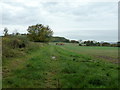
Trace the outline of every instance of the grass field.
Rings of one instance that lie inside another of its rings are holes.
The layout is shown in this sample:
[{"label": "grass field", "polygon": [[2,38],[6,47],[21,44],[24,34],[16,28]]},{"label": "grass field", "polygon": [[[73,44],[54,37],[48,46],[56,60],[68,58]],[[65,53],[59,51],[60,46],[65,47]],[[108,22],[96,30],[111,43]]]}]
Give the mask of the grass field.
[{"label": "grass field", "polygon": [[118,86],[118,70],[120,70],[117,63],[118,53],[118,48],[114,47],[81,47],[76,44],[67,44],[63,46],[56,45],[52,43],[48,45],[43,45],[38,48],[35,50],[31,51],[26,55],[24,57],[14,58],[7,59],[5,63],[4,61],[3,68],[3,88],[117,88]]},{"label": "grass field", "polygon": [[75,52],[83,55],[92,56],[95,58],[95,57],[98,58],[105,60],[107,60],[111,62],[118,63],[118,47],[106,47],[92,46],[94,47],[90,46],[92,47],[86,46],[81,46],[81,47],[77,45],[79,44],[72,44],[68,45],[70,44],[66,45],[62,48],[66,47],[65,48],[65,49],[70,50],[73,52]]}]

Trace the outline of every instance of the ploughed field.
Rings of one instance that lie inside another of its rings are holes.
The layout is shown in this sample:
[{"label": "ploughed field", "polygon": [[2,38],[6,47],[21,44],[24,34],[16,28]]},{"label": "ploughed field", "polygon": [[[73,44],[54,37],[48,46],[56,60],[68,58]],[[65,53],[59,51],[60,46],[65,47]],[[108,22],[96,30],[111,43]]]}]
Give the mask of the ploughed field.
[{"label": "ploughed field", "polygon": [[55,45],[55,43],[52,43],[48,45],[46,44],[41,46],[35,50],[33,50],[28,53],[24,56],[23,56],[16,58],[11,58],[5,61],[3,65],[3,88],[117,88],[118,86],[118,72],[120,69],[118,66],[118,59],[117,61],[118,55],[118,48],[116,47],[97,47],[79,46],[75,44]]}]

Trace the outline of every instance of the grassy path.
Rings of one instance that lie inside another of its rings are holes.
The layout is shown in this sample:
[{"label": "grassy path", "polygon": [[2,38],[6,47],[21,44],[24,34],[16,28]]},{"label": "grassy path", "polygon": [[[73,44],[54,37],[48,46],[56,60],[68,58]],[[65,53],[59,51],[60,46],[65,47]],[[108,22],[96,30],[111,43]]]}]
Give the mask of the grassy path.
[{"label": "grassy path", "polygon": [[[88,56],[81,55],[70,50],[66,49],[61,46],[50,45],[46,45],[41,48],[39,48],[35,51],[33,51],[30,55],[29,53],[26,57],[22,57],[17,59],[13,59],[12,61],[8,61],[3,67],[7,68],[8,71],[4,71],[3,86],[5,88],[11,88],[9,87],[16,88],[85,88],[89,87],[93,88],[117,87],[118,83],[117,81],[118,79],[118,74],[117,72],[119,68],[115,65],[111,63],[103,62],[95,59]],[[114,83],[114,84],[112,83],[113,81]]]},{"label": "grassy path", "polygon": [[[54,47],[49,46],[45,46],[44,48],[43,46],[41,50],[41,48],[34,52],[33,52],[29,55],[24,58],[14,59],[10,62],[10,61],[6,63],[5,67],[3,65],[3,68],[5,68],[3,71],[5,73],[3,78],[3,87],[34,87],[37,85],[37,87],[44,88],[42,87],[49,88],[54,88],[58,87],[58,82],[56,78],[53,77],[57,77],[56,76],[59,71],[59,67],[58,62],[59,62],[57,58],[57,54],[54,48]],[[23,78],[23,81],[19,81],[20,78]],[[52,57],[55,57],[55,59],[52,59]],[[40,77],[40,83],[39,81],[38,77],[39,79]],[[27,82],[29,84],[26,86]],[[16,81],[13,80],[16,79]],[[36,81],[33,80],[35,79]],[[29,78],[29,82],[28,80]]]},{"label": "grassy path", "polygon": [[[58,87],[57,80],[56,78],[55,78],[59,71],[59,64],[57,58],[56,52],[53,46],[52,48],[51,45],[48,50],[49,52],[48,53],[50,54],[49,59],[46,60],[46,64],[49,65],[48,70],[47,68],[46,73],[45,86],[47,88],[57,88]],[[53,57],[54,57],[54,58],[53,59]]]}]

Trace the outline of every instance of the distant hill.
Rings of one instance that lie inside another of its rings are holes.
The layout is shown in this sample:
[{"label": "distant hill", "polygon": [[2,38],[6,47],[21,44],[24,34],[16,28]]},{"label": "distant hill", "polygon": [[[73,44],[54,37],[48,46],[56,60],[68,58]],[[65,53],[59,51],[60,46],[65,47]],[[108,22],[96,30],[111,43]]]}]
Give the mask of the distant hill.
[{"label": "distant hill", "polygon": [[70,40],[63,37],[57,37],[59,36],[55,37],[52,37],[51,42],[70,42]]}]

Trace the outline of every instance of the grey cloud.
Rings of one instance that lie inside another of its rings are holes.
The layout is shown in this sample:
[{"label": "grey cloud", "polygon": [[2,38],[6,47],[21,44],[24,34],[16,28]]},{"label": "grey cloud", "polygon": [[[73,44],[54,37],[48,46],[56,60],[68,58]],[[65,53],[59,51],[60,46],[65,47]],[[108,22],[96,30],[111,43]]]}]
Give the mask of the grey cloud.
[{"label": "grey cloud", "polygon": [[[93,3],[91,2],[85,5],[77,4],[77,6],[76,7],[71,4],[72,2],[71,3],[61,2],[40,2],[36,0],[39,3],[35,3],[35,5],[29,2],[29,3],[25,0],[24,1],[22,0],[22,2],[4,2],[3,0],[3,10],[2,14],[3,24],[5,26],[11,26],[12,29],[12,26],[14,31],[15,27],[15,26],[19,25],[19,27],[31,25],[35,24],[40,23],[48,25],[51,25],[54,30],[55,28],[55,36],[56,35],[65,36],[72,39],[73,38],[79,39],[79,37],[84,38],[82,39],[87,39],[91,38],[101,40],[99,39],[109,40],[107,39],[111,40],[114,38],[115,41],[116,37],[116,32],[117,30],[109,32],[105,31],[84,31],[84,32],[79,28],[84,28],[93,29],[101,28],[116,29],[117,23],[114,21],[117,21],[117,3],[97,3]],[[26,29],[26,27],[21,29],[23,29],[22,31],[20,28],[20,32],[24,32]],[[78,28],[81,30],[77,31],[74,30],[75,28]],[[72,32],[68,29],[73,28],[73,30],[73,32]],[[60,29],[60,33],[57,33],[56,31],[59,31]],[[62,28],[62,29],[59,28],[63,27]],[[65,29],[66,27],[66,31]]]},{"label": "grey cloud", "polygon": [[60,34],[61,36],[65,36],[67,38],[81,40],[79,39],[86,40],[94,40],[103,41],[101,40],[106,41],[117,41],[118,37],[118,32],[115,30],[80,30],[78,31],[73,31],[69,32],[71,31],[67,32],[61,32]]},{"label": "grey cloud", "polygon": [[[21,9],[21,7],[24,9],[19,12],[17,12],[13,10],[14,11],[10,10],[8,9],[10,8],[6,8],[8,7],[3,8],[2,16],[3,14],[2,20],[3,18],[3,24],[6,25],[10,25],[8,24],[15,25],[19,24],[22,25],[26,25],[38,22],[43,23],[44,23],[44,19],[42,15],[41,16],[39,12],[41,11],[37,8],[35,7],[29,8],[31,7],[27,7],[19,6]],[[13,7],[16,9],[16,6]]]},{"label": "grey cloud", "polygon": [[[118,4],[111,2],[106,2],[108,3],[104,2],[103,3],[99,2],[101,3],[96,2],[98,3],[93,2],[95,3],[89,2],[88,5],[82,5],[84,6],[79,5],[78,7],[74,8],[67,3],[66,2],[66,6],[63,4],[57,4],[59,3],[57,2],[55,3],[56,2],[53,2],[49,3],[44,3],[43,6],[50,12],[54,13],[58,12],[70,14],[77,15],[81,15],[88,16],[90,14],[96,14],[96,11],[98,13],[102,13],[99,11],[111,11],[111,10],[115,12],[115,9],[112,8],[114,7]],[[62,2],[58,2],[61,3],[64,3]]]},{"label": "grey cloud", "polygon": [[[57,3],[53,3],[49,5],[49,3],[42,4],[44,5],[42,6],[45,7],[45,10],[53,14],[55,14],[59,16],[62,14],[64,15],[65,14],[67,18],[69,16],[76,21],[84,21],[82,22],[87,21],[99,21],[103,20],[103,21],[112,19],[117,18],[117,3],[109,2],[105,3],[107,2],[100,3],[102,2],[98,3],[99,2],[95,3],[91,3],[93,2],[88,3],[88,5],[82,5],[84,6],[78,5],[78,7],[74,7],[70,6],[67,2],[64,6],[64,4],[65,3],[61,2],[63,4]],[[110,17],[108,17],[108,14],[113,15]]]},{"label": "grey cloud", "polygon": [[43,2],[43,4],[42,5],[47,7],[54,6],[59,4],[59,2]]},{"label": "grey cloud", "polygon": [[[57,3],[59,2],[48,2],[47,3],[43,3],[39,4],[42,5],[43,11],[46,11],[50,13],[51,15],[55,13],[56,15],[60,15],[60,13],[62,13],[66,15],[66,17],[70,15],[73,15],[74,16],[74,20],[78,21],[79,23],[79,21],[94,20],[101,20],[101,18],[100,17],[104,17],[103,16],[99,14],[103,14],[102,13],[106,7],[107,4],[107,10],[111,8],[108,8],[108,7],[112,5],[113,7],[114,3],[99,3],[101,4],[96,3],[92,4],[90,3],[91,5],[88,4],[88,6],[84,5],[86,6],[80,6],[76,8],[73,8],[66,3],[60,4],[61,2]],[[3,24],[22,24],[35,23],[36,21],[39,22],[45,23],[46,20],[45,19],[43,15],[41,15],[42,13],[43,12],[38,9],[42,7],[40,6],[33,7],[27,6],[26,5],[22,3],[7,2],[4,4],[7,4],[14,7],[14,8],[21,7],[24,9],[23,11],[15,13],[14,10],[12,11],[7,10],[10,8],[3,8]],[[99,16],[99,18],[96,18],[96,16],[93,16],[98,14]],[[103,8],[103,10],[101,11],[98,9]],[[71,17],[72,19],[72,16]]]}]

